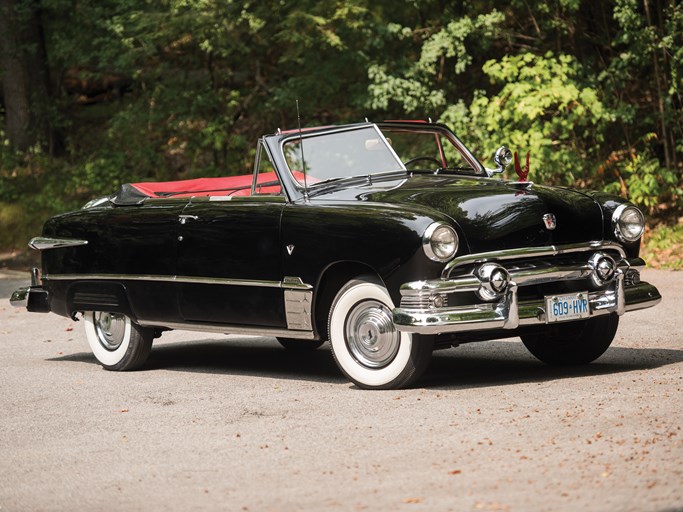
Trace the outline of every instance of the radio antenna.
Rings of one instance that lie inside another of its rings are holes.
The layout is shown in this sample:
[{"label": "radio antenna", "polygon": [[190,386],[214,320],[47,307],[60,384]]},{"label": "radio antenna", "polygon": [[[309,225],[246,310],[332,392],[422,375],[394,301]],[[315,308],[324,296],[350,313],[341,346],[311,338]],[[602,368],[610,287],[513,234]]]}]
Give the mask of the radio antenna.
[{"label": "radio antenna", "polygon": [[300,139],[300,148],[302,164],[302,168],[304,180],[304,200],[308,201],[309,197],[308,196],[306,172],[306,168],[304,156],[303,140],[301,126],[300,118],[299,105],[298,99],[296,99],[296,106],[297,114],[298,128]]}]

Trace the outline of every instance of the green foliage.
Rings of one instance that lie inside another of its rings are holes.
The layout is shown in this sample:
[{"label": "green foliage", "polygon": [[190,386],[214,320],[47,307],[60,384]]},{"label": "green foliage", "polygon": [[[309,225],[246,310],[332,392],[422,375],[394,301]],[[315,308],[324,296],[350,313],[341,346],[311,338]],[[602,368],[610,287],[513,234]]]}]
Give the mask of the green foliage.
[{"label": "green foliage", "polygon": [[683,93],[683,3],[676,4],[672,3],[668,8],[665,25],[665,34],[660,44],[662,51],[669,55],[671,62],[671,82],[669,92],[670,95],[677,97],[680,106],[681,96]]},{"label": "green foliage", "polygon": [[482,14],[474,18],[462,17],[451,21],[427,39],[422,46],[420,58],[417,63],[417,68],[426,73],[439,74],[439,64],[442,59],[454,59],[453,72],[457,75],[463,73],[473,61],[473,57],[470,52],[471,48],[467,43],[473,38],[489,40],[497,36],[499,27],[504,20],[504,15],[494,9],[491,13]]},{"label": "green foliage", "polygon": [[502,13],[494,10],[473,17],[465,16],[450,20],[443,25],[406,27],[396,24],[390,24],[386,37],[402,46],[406,46],[404,41],[416,40],[420,43],[410,50],[415,56],[415,60],[402,58],[382,60],[368,67],[368,76],[370,83],[368,89],[369,97],[365,105],[374,110],[388,110],[398,105],[404,112],[422,114],[429,112],[435,115],[446,107],[448,94],[452,91],[451,75],[462,75],[473,63],[475,50],[484,50],[492,40],[496,38],[504,18]]},{"label": "green foliage", "polygon": [[651,133],[642,138],[637,148],[628,151],[614,152],[611,156],[599,170],[603,177],[605,191],[626,197],[653,214],[660,204],[670,198],[683,196],[683,190],[680,183],[680,175],[676,172],[663,168],[658,158],[654,155],[652,143],[656,141],[656,134]]},{"label": "green foliage", "polygon": [[596,89],[587,85],[581,67],[571,55],[555,56],[551,51],[542,56],[526,53],[504,57],[498,61],[491,60],[484,65],[483,70],[492,82],[501,86],[497,95],[489,96],[483,91],[477,91],[473,101],[465,112],[462,104],[447,108],[441,118],[458,128],[459,133],[467,133],[474,151],[483,159],[492,154],[498,146],[504,142],[521,152],[531,151],[530,179],[542,182],[568,185],[587,180],[597,166],[596,144],[602,142],[601,126],[613,119],[600,100]]},{"label": "green foliage", "polygon": [[14,202],[8,203],[0,201],[0,228],[0,248],[4,250],[25,249],[29,238],[25,238],[27,233],[29,237],[40,233],[43,221],[40,215],[27,215],[25,209],[24,202]]},{"label": "green foliage", "polygon": [[[617,159],[613,175],[619,179],[620,187],[615,183],[608,184],[607,188],[613,190],[619,189],[632,200],[646,207],[653,213],[659,204],[674,204],[681,207],[681,170],[683,130],[681,72],[683,68],[683,5],[671,2],[659,13],[652,3],[633,0],[617,0],[614,7],[614,18],[618,28],[613,42],[618,54],[597,76],[602,84],[606,107],[613,113],[623,135],[622,146],[627,146],[626,157]],[[625,153],[616,149],[616,155]],[[610,158],[607,163],[612,163],[616,159]]]},{"label": "green foliage", "polygon": [[[0,200],[6,207],[28,197],[46,214],[79,206],[94,196],[111,193],[122,183],[139,180],[167,180],[250,172],[257,137],[296,125],[295,100],[299,100],[303,125],[408,117],[437,119],[448,124],[486,165],[497,146],[506,143],[523,157],[530,150],[532,181],[601,188],[629,198],[656,216],[683,210],[683,4],[674,0],[610,0],[603,2],[556,0],[540,3],[512,0],[500,7],[484,1],[302,0],[298,2],[255,2],[232,0],[43,0],[39,3],[51,85],[50,95],[34,104],[52,127],[53,140],[19,155],[8,147],[0,124]],[[19,22],[30,19],[35,0],[14,0]]]}]

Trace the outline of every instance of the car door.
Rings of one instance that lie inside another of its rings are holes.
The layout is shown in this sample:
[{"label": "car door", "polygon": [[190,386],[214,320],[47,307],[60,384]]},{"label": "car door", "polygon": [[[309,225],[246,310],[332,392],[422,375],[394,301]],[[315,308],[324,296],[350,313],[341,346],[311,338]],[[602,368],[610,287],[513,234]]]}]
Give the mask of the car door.
[{"label": "car door", "polygon": [[280,240],[280,221],[286,200],[275,173],[268,171],[267,158],[264,163],[256,165],[256,179],[250,190],[228,195],[219,195],[193,199],[182,212],[179,234],[177,267],[180,310],[186,322],[282,328],[286,327],[281,269],[283,250]]}]

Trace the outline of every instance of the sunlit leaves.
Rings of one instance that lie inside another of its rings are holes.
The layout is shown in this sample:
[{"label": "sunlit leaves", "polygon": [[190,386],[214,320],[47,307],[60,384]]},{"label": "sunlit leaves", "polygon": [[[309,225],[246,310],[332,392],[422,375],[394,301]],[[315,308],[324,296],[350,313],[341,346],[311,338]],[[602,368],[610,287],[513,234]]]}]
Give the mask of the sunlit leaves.
[{"label": "sunlit leaves", "polygon": [[473,126],[484,127],[474,133],[474,145],[482,158],[488,158],[502,142],[521,152],[531,151],[531,179],[548,183],[570,184],[584,178],[584,173],[591,168],[597,155],[591,150],[591,142],[600,140],[600,123],[611,120],[595,89],[585,85],[580,66],[572,56],[548,53],[540,57],[529,52],[487,62],[483,69],[491,81],[499,87],[497,94],[489,96],[482,92],[477,94],[469,109],[469,118],[465,124],[457,119],[462,105],[453,110],[447,109],[444,116],[466,131]]},{"label": "sunlit leaves", "polygon": [[472,62],[472,53],[467,44],[468,38],[474,36],[481,40],[489,40],[495,37],[504,19],[503,13],[494,10],[489,13],[480,15],[474,18],[464,17],[452,21],[428,38],[423,45],[420,58],[417,64],[418,69],[425,71],[438,72],[438,63],[443,58],[455,58],[453,70],[456,75],[464,72]]},{"label": "sunlit leaves", "polygon": [[370,109],[387,110],[398,105],[407,113],[416,113],[421,117],[428,115],[436,116],[439,111],[445,108],[448,94],[452,89],[451,82],[467,70],[472,63],[474,50],[485,48],[497,35],[504,18],[500,12],[494,10],[474,17],[463,16],[455,19],[444,20],[436,19],[433,26],[416,26],[411,28],[392,23],[387,27],[388,46],[392,40],[399,47],[410,47],[412,41],[415,60],[407,59],[405,54],[389,62],[371,64],[368,70],[369,86],[369,97],[366,103]]},{"label": "sunlit leaves", "polygon": [[[297,126],[295,102],[299,100],[303,125],[413,117],[438,119],[452,125],[466,144],[490,167],[492,152],[503,142],[523,154],[531,150],[531,179],[539,182],[604,187],[655,210],[662,201],[680,204],[683,145],[683,3],[671,0],[612,0],[605,2],[508,0],[504,5],[481,1],[310,0],[265,2],[230,0],[41,0],[51,78],[56,95],[50,111],[64,141],[63,155],[51,167],[74,177],[59,195],[104,191],[116,179],[171,179],[192,176],[249,172],[249,156],[259,135]],[[84,82],[106,81],[110,74],[125,77],[129,86],[109,100],[76,107],[77,96],[65,86],[65,78],[75,76]],[[19,182],[3,183],[0,198],[19,194]],[[4,162],[20,161],[17,168],[5,163],[7,175],[28,167],[7,151]],[[662,157],[668,140],[669,163]],[[16,0],[25,7],[35,0]],[[27,180],[24,189],[35,187]]]}]

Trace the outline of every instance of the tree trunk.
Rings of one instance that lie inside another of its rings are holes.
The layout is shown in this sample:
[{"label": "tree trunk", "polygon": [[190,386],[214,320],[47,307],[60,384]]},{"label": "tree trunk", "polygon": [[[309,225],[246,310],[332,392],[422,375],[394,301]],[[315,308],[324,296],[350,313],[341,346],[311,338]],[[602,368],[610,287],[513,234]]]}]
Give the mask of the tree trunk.
[{"label": "tree trunk", "polygon": [[[669,171],[673,168],[670,155],[669,138],[665,113],[664,96],[667,92],[663,88],[661,75],[658,58],[656,53],[653,49],[652,57],[657,93],[657,104],[660,120],[660,132],[659,140],[663,145],[665,161],[665,166]],[[644,9],[648,26],[657,30],[653,25],[649,7],[648,0],[643,0]]]},{"label": "tree trunk", "polygon": [[22,46],[17,28],[14,0],[0,0],[0,65],[2,69],[3,92],[6,122],[6,135],[12,147],[22,151],[27,149],[32,143],[29,133],[29,127],[31,118],[30,103],[30,95],[27,77],[22,60]]},{"label": "tree trunk", "polygon": [[40,1],[36,0],[25,0],[19,13],[17,0],[0,0],[0,64],[2,75],[7,137],[14,148],[23,151],[36,144],[52,148],[50,132],[49,113],[50,102],[48,69],[41,17]]}]

